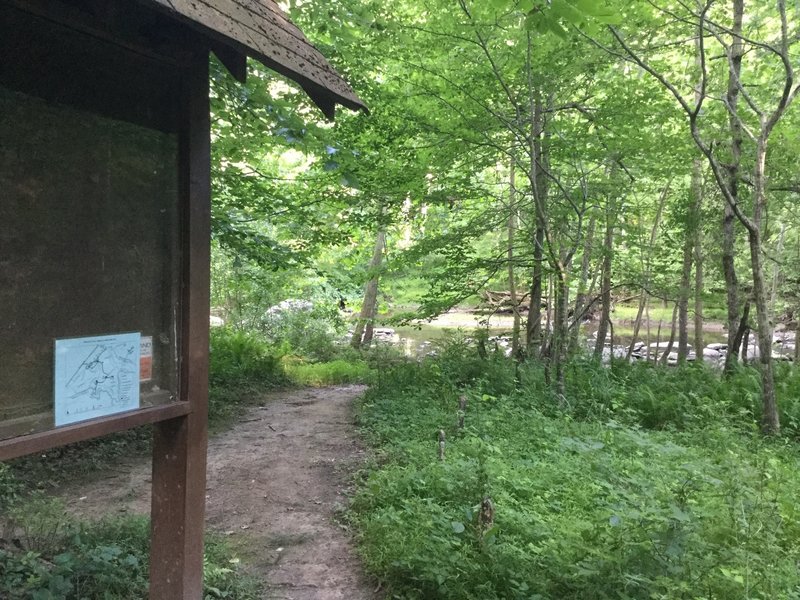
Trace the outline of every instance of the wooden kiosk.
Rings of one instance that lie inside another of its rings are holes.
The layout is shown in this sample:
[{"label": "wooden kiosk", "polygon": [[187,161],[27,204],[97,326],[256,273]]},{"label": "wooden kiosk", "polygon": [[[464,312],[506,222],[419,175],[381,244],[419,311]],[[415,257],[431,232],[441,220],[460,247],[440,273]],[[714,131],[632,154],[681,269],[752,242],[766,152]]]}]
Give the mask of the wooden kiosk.
[{"label": "wooden kiosk", "polygon": [[160,600],[201,599],[207,430],[210,208],[209,51],[213,51],[239,81],[245,80],[247,55],[298,82],[330,119],[337,103],[356,110],[365,105],[270,0],[0,0],[0,461],[147,424],[154,424],[150,598]]}]

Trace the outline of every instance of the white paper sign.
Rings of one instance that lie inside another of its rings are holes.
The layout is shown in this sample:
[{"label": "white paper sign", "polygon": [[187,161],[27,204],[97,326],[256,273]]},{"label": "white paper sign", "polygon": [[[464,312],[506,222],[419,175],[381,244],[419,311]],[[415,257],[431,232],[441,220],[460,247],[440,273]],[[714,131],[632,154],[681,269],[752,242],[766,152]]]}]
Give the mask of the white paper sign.
[{"label": "white paper sign", "polygon": [[140,346],[140,333],[127,333],[114,335],[55,340],[55,425],[60,426],[139,408]]}]

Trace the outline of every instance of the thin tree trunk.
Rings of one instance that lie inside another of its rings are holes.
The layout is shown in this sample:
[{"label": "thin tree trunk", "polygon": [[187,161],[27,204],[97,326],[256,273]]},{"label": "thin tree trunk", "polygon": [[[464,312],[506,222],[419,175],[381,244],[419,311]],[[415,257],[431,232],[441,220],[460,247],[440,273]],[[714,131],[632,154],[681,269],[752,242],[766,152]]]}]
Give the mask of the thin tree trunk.
[{"label": "thin tree trunk", "polygon": [[747,366],[749,361],[749,357],[750,339],[751,330],[748,323],[744,321],[744,325],[742,337],[742,343],[740,351],[739,349],[740,360],[743,366]]},{"label": "thin tree trunk", "polygon": [[553,317],[554,302],[553,297],[554,291],[553,280],[553,276],[551,273],[548,277],[548,283],[546,295],[546,316],[545,327],[543,332],[542,347],[542,358],[548,358],[551,354],[552,331]]},{"label": "thin tree trunk", "polygon": [[601,288],[602,308],[594,354],[597,359],[601,359],[608,328],[608,322],[611,317],[611,297],[614,226],[616,210],[613,193],[609,198],[606,213],[606,227],[603,248],[602,279]]},{"label": "thin tree trunk", "polygon": [[753,275],[753,292],[755,305],[762,380],[762,397],[763,407],[762,428],[765,434],[780,434],[780,422],[775,393],[772,353],[773,331],[770,318],[762,259],[761,227],[763,212],[767,204],[766,189],[766,167],[767,141],[763,133],[758,141],[753,179],[754,192],[753,197],[754,206],[753,227],[748,233]]},{"label": "thin tree trunk", "polygon": [[[730,64],[726,99],[729,109],[729,127],[731,134],[731,159],[728,169],[728,187],[734,203],[738,201],[739,172],[742,154],[743,132],[738,118],[739,82],[744,48],[740,38],[743,24],[744,0],[733,0],[733,20]],[[728,350],[723,371],[727,374],[733,373],[736,362],[734,340],[739,319],[739,285],[735,267],[736,218],[729,201],[725,202],[722,232],[722,261],[726,290],[728,330]]]},{"label": "thin tree trunk", "polygon": [[[634,323],[631,341],[627,353],[626,358],[630,360],[640,329],[643,312],[648,299],[648,289],[650,284],[651,270],[650,256],[648,255],[645,261],[643,288],[641,292],[637,314]],[[668,195],[670,185],[669,182],[660,195],[655,219],[650,234],[648,250],[652,250],[655,247],[658,231],[663,213],[663,209]]]},{"label": "thin tree trunk", "polygon": [[677,303],[678,309],[678,363],[681,364],[685,363],[688,353],[688,328],[689,324],[688,309],[690,290],[690,283],[692,270],[693,248],[692,244],[693,238],[692,233],[687,226],[684,244],[681,277],[679,289],[679,295]]},{"label": "thin tree trunk", "polygon": [[511,356],[516,359],[519,355],[520,341],[520,314],[517,295],[516,281],[514,267],[514,245],[517,226],[516,203],[516,185],[515,176],[516,158],[512,156],[510,163],[509,188],[509,215],[507,227],[508,237],[507,257],[508,261],[508,281],[510,296],[510,300],[513,312],[512,347]]},{"label": "thin tree trunk", "polygon": [[[728,351],[737,354],[737,357],[741,357],[741,349],[744,337],[746,333],[749,335],[749,319],[751,307],[751,303],[750,299],[747,299],[743,309],[740,321],[735,329],[735,334],[733,340],[733,346]],[[746,363],[746,360],[741,362]]]},{"label": "thin tree trunk", "polygon": [[370,279],[366,285],[364,299],[360,315],[351,340],[351,346],[357,349],[371,342],[373,325],[377,307],[377,299],[379,283],[379,270],[382,263],[383,254],[386,243],[386,231],[379,231],[376,238],[373,255],[369,265]]},{"label": "thin tree trunk", "polygon": [[795,345],[793,359],[793,365],[796,370],[800,364],[800,330],[796,329],[795,332]]},{"label": "thin tree trunk", "polygon": [[660,365],[667,365],[669,356],[672,352],[674,345],[676,334],[676,323],[678,318],[679,308],[679,303],[676,301],[672,316],[670,337],[665,352],[660,356]]},{"label": "thin tree trunk", "polygon": [[703,299],[704,277],[702,239],[703,235],[702,218],[702,208],[704,197],[702,162],[699,158],[694,161],[693,167],[692,182],[693,208],[692,212],[694,237],[693,241],[695,270],[694,301],[694,340],[696,361],[701,363],[704,359],[703,351],[705,347],[704,336]]},{"label": "thin tree trunk", "polygon": [[773,267],[773,273],[771,295],[769,304],[770,320],[774,323],[776,315],[775,312],[778,286],[780,278],[780,265],[783,259],[785,237],[786,227],[785,223],[781,223],[781,226],[778,243],[775,256],[775,263]]},{"label": "thin tree trunk", "polygon": [[545,347],[541,326],[542,283],[543,283],[545,230],[544,211],[540,209],[547,203],[548,185],[547,179],[541,168],[547,164],[547,149],[543,141],[545,130],[544,107],[540,95],[534,90],[531,75],[530,55],[531,49],[531,41],[529,36],[528,43],[528,55],[526,61],[526,66],[528,73],[528,90],[531,95],[530,118],[530,135],[528,141],[528,149],[530,160],[528,176],[534,198],[534,215],[535,229],[533,237],[533,258],[534,262],[531,287],[530,308],[526,325],[527,353],[529,357],[537,356],[541,357]]},{"label": "thin tree trunk", "polygon": [[556,391],[560,398],[564,398],[565,392],[564,362],[565,358],[565,346],[567,342],[567,329],[566,325],[569,300],[569,288],[566,273],[566,269],[562,269],[556,276],[554,327],[551,344],[552,348],[551,357],[555,377]]},{"label": "thin tree trunk", "polygon": [[596,216],[593,212],[584,237],[583,252],[581,263],[581,270],[574,310],[574,317],[575,321],[570,344],[570,351],[573,352],[577,349],[580,337],[580,326],[586,306],[589,292],[588,288],[589,280],[589,271],[591,264],[591,258],[594,234],[596,225]]},{"label": "thin tree trunk", "polygon": [[[659,322],[657,330],[656,343],[654,355],[653,360],[653,364],[656,365],[660,357],[660,353],[661,333],[663,325],[663,319],[659,319]],[[648,350],[649,353],[649,347]]]},{"label": "thin tree trunk", "polygon": [[645,303],[645,317],[647,325],[646,326],[646,352],[645,361],[649,360],[649,352],[651,340],[651,332],[650,313],[649,309],[650,299],[648,294]]},{"label": "thin tree trunk", "polygon": [[544,230],[537,225],[533,239],[534,250],[533,255],[534,262],[530,296],[530,307],[527,320],[526,332],[527,352],[529,357],[539,356],[542,348],[542,331],[541,327],[542,313],[542,294]]}]

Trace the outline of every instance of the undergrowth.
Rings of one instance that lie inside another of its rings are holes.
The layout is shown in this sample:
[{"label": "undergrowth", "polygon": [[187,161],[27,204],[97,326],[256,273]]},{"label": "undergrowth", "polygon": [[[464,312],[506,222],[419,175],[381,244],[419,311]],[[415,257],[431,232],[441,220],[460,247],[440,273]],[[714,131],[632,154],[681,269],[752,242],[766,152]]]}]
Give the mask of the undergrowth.
[{"label": "undergrowth", "polygon": [[[623,364],[609,369],[591,362],[578,362],[569,367],[566,399],[556,398],[545,384],[541,367],[533,365],[518,370],[501,356],[479,357],[463,344],[450,344],[435,361],[402,365],[380,376],[363,400],[359,418],[380,466],[365,474],[352,508],[367,569],[385,583],[391,598],[436,600],[765,599],[800,599],[800,507],[795,500],[800,496],[800,454],[791,438],[765,439],[758,434],[758,377],[744,368],[729,381],[704,368],[661,369]],[[787,429],[792,436],[799,377],[786,370],[780,374],[780,400]],[[438,430],[446,432],[445,460],[438,460]],[[460,394],[468,400],[463,429],[458,428]],[[485,513],[486,498],[495,511],[489,519]]]},{"label": "undergrowth", "polygon": [[370,366],[362,360],[354,361],[339,359],[328,362],[311,363],[300,360],[285,361],[285,367],[287,374],[295,385],[319,387],[344,384],[365,383],[369,380]]},{"label": "undergrowth", "polygon": [[[74,522],[56,501],[39,498],[8,510],[3,517],[4,534],[0,549],[0,598],[11,600],[134,600],[148,598],[149,519],[131,516],[108,519],[94,523]],[[206,540],[204,563],[204,599],[253,600],[259,597],[259,582],[240,572],[238,559],[232,556],[230,548],[217,536],[209,535]]]}]

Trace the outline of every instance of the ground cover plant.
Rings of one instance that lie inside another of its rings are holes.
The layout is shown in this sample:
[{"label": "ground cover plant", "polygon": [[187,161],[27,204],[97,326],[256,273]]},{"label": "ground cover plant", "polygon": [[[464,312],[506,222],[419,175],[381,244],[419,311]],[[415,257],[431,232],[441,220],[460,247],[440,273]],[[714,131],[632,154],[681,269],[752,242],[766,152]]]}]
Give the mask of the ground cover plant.
[{"label": "ground cover plant", "polygon": [[[10,600],[79,600],[93,598],[108,600],[131,600],[147,598],[148,588],[149,520],[144,517],[133,516],[115,517],[92,523],[78,522],[70,518],[58,502],[43,496],[4,506],[2,522],[3,538],[0,542],[0,597]],[[230,549],[218,536],[210,535],[206,539],[205,556],[204,599],[252,600],[259,597],[259,583],[240,571],[239,562]]]},{"label": "ground cover plant", "polygon": [[337,359],[329,362],[313,363],[301,360],[289,361],[285,364],[286,373],[296,385],[319,387],[333,385],[365,383],[369,380],[370,368],[366,362],[359,360],[353,361],[341,359]]},{"label": "ground cover plant", "polygon": [[[792,439],[763,437],[758,433],[759,375],[744,370],[736,375],[735,386],[724,383],[717,374],[702,368],[659,369],[623,364],[610,369],[583,360],[567,370],[567,395],[562,399],[549,391],[539,366],[518,369],[503,357],[487,357],[484,371],[476,370],[473,352],[451,348],[437,359],[398,367],[381,377],[363,399],[360,414],[363,431],[375,448],[376,464],[364,477],[352,511],[366,567],[386,584],[393,599],[669,599],[800,598],[800,512],[798,508],[800,453]],[[785,398],[793,392],[794,376],[779,375]],[[444,460],[438,460],[438,431],[445,432]],[[458,408],[461,394],[467,399],[466,411]]]}]

